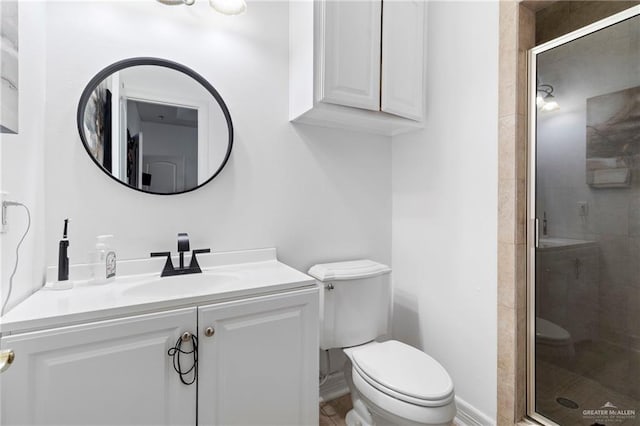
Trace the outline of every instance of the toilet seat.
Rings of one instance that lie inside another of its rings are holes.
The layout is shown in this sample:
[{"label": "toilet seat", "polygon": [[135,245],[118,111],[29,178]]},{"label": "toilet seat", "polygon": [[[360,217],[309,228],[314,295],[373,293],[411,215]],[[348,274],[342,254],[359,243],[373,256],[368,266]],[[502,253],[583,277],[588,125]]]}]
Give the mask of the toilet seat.
[{"label": "toilet seat", "polygon": [[[454,390],[452,380],[444,368],[433,358],[421,351],[403,343],[391,340],[386,342],[369,344],[352,351],[351,355],[354,373],[366,384],[389,397],[408,403],[424,407],[438,407],[446,405],[452,402],[454,398]],[[354,383],[362,382],[354,378]]]},{"label": "toilet seat", "polygon": [[554,346],[563,346],[571,343],[571,335],[566,329],[544,318],[536,317],[536,342]]}]

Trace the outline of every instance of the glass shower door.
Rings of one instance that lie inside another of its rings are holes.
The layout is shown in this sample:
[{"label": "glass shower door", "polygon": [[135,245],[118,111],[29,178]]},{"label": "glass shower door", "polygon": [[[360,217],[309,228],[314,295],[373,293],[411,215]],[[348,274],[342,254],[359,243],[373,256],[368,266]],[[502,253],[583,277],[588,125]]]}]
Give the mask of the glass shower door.
[{"label": "glass shower door", "polygon": [[535,335],[530,337],[531,375],[529,412],[532,417],[562,425],[640,425],[640,6],[599,23],[535,48],[531,51],[532,91],[536,96],[536,105],[532,107],[532,190],[530,216],[537,218],[534,264],[530,265],[534,286],[531,291],[530,319]]}]

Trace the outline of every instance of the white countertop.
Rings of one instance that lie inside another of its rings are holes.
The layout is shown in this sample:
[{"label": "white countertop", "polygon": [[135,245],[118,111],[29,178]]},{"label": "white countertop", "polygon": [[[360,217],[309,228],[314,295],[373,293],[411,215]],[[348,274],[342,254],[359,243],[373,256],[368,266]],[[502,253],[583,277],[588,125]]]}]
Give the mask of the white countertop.
[{"label": "white countertop", "polygon": [[[0,331],[4,335],[138,314],[161,310],[249,297],[316,285],[314,279],[278,261],[275,249],[261,249],[238,252],[217,253],[197,256],[204,273],[160,278],[160,273],[165,260],[149,259],[118,262],[118,269],[138,273],[120,277],[108,284],[91,284],[85,279],[75,281],[72,290],[52,290],[45,287],[37,291],[0,318]],[[86,265],[78,265],[71,268],[71,278],[85,275]]]}]

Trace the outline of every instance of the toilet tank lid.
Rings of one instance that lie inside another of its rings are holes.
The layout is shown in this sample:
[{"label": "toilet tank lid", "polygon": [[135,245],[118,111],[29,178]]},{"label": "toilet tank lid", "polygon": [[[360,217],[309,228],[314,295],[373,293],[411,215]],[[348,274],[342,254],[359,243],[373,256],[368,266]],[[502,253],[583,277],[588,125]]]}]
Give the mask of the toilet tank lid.
[{"label": "toilet tank lid", "polygon": [[386,265],[366,259],[345,261],[338,262],[319,264],[313,266],[309,269],[308,274],[320,281],[361,279],[386,274],[391,272],[391,268]]}]

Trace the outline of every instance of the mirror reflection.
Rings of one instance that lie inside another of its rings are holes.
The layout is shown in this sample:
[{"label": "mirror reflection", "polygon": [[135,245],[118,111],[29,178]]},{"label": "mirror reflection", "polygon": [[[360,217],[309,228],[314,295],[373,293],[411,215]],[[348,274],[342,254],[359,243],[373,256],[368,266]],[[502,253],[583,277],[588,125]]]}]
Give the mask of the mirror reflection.
[{"label": "mirror reflection", "polygon": [[78,113],[80,136],[89,154],[102,170],[118,181],[137,190],[159,194],[173,194],[192,190],[211,180],[224,166],[230,154],[232,142],[232,126],[228,111],[221,98],[214,88],[193,71],[172,62],[154,60],[155,64],[146,64],[152,60],[141,58],[115,64],[98,74],[87,87],[81,99]]}]

